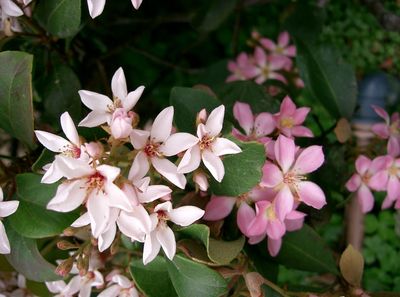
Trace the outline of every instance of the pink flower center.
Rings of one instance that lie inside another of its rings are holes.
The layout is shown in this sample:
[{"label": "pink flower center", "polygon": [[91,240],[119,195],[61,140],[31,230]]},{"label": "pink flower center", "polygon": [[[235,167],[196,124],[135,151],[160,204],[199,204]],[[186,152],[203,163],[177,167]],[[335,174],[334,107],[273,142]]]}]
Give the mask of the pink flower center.
[{"label": "pink flower center", "polygon": [[210,149],[214,140],[214,137],[211,137],[207,135],[206,135],[204,136],[203,136],[199,144],[200,150]]},{"label": "pink flower center", "polygon": [[70,145],[70,146],[65,147],[65,149],[62,153],[62,155],[73,158],[78,159],[81,155],[81,150],[78,146],[74,145]]},{"label": "pink flower center", "polygon": [[293,127],[294,126],[294,122],[293,118],[289,117],[285,117],[281,119],[280,122],[281,127],[285,128],[289,128],[289,129]]},{"label": "pink flower center", "polygon": [[279,54],[283,54],[284,52],[284,48],[280,46],[277,46],[275,50],[276,53]]},{"label": "pink flower center", "polygon": [[168,220],[168,216],[167,214],[164,210],[161,210],[157,211],[157,216],[159,220],[160,221],[164,221]]},{"label": "pink flower center", "polygon": [[361,178],[361,179],[364,184],[368,184],[372,175],[368,173],[365,173]]},{"label": "pink flower center", "polygon": [[97,172],[92,175],[88,177],[87,186],[87,192],[89,193],[94,190],[97,189],[95,190],[99,191],[103,189],[106,178],[98,172]]},{"label": "pink flower center", "polygon": [[158,151],[158,149],[160,145],[161,144],[157,143],[148,142],[145,147],[144,150],[145,154],[149,157],[161,156],[161,155]]},{"label": "pink flower center", "polygon": [[395,135],[399,135],[400,133],[400,121],[395,121],[389,126],[390,130],[390,134]]},{"label": "pink flower center", "polygon": [[299,186],[298,185],[302,180],[306,180],[307,179],[305,176],[299,175],[292,171],[290,171],[284,175],[283,182],[285,184],[288,186],[295,197],[295,199],[298,195]]},{"label": "pink flower center", "polygon": [[388,169],[389,175],[396,176],[398,175],[399,169],[399,168],[393,165]]}]

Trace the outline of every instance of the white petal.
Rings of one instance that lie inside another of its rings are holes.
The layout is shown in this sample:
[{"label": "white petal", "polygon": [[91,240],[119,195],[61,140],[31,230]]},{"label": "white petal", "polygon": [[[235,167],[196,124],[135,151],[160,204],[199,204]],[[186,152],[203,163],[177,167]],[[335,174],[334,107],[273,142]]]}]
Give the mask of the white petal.
[{"label": "white petal", "polygon": [[112,183],[106,183],[104,187],[108,196],[106,201],[110,207],[113,207],[121,209],[126,211],[130,211],[132,210],[132,206],[128,198],[125,194],[119,187]]},{"label": "white petal", "polygon": [[172,260],[175,254],[176,250],[176,246],[175,237],[173,232],[166,224],[162,224],[155,230],[157,239],[161,245],[167,257],[171,260]]},{"label": "white petal", "polygon": [[147,212],[141,204],[140,207],[134,208],[134,211],[129,213],[122,211],[119,216],[117,221],[118,227],[123,234],[135,241],[143,242],[146,234],[150,233],[151,227],[151,223],[150,218]]},{"label": "white petal", "polygon": [[168,214],[169,219],[176,224],[182,226],[187,226],[191,224],[201,218],[204,214],[204,210],[194,206],[184,206],[171,210]]},{"label": "white petal", "polygon": [[62,130],[69,140],[69,141],[78,147],[80,147],[80,141],[79,136],[74,123],[68,112],[64,112],[61,116],[60,119]]},{"label": "white petal", "polygon": [[62,280],[57,281],[45,282],[46,285],[48,289],[51,293],[59,293],[66,287],[66,283]]},{"label": "white petal", "polygon": [[132,286],[132,282],[126,277],[122,275],[116,275],[112,277],[112,281],[115,283],[116,283],[123,288],[128,288]]},{"label": "white petal", "polygon": [[108,197],[100,191],[97,192],[90,195],[86,204],[90,218],[91,223],[92,233],[95,238],[98,238],[103,231],[107,225],[109,218],[110,212],[107,201]]},{"label": "white petal", "polygon": [[143,0],[131,0],[132,4],[133,5],[135,9],[139,9],[140,6]]},{"label": "white petal", "polygon": [[146,237],[143,250],[143,261],[144,265],[148,264],[150,262],[156,257],[160,250],[161,245],[160,244],[156,237],[155,230],[148,235]]},{"label": "white petal", "polygon": [[89,11],[90,16],[93,18],[97,17],[98,16],[103,12],[105,4],[105,0],[87,0]]},{"label": "white petal", "polygon": [[62,174],[64,176],[68,179],[71,179],[85,177],[89,175],[94,174],[96,171],[89,165],[83,160],[76,159],[62,156],[56,156],[57,168]]},{"label": "white petal", "polygon": [[10,246],[8,238],[6,233],[5,230],[3,223],[0,220],[0,254],[9,254],[10,252]]},{"label": "white petal", "polygon": [[198,138],[188,133],[175,133],[169,137],[159,149],[159,151],[165,155],[166,156],[170,156],[177,155],[177,154],[190,148],[197,144],[200,140]]},{"label": "white petal", "polygon": [[69,212],[79,207],[83,202],[85,198],[86,194],[85,181],[83,180],[77,180],[72,182],[59,185],[57,189],[56,195],[51,199],[47,205],[47,209],[56,211],[61,212]]},{"label": "white petal", "polygon": [[85,90],[81,90],[77,93],[79,93],[81,99],[85,106],[89,108],[94,111],[101,112],[109,112],[111,107],[114,105],[112,100],[106,96],[101,94]]},{"label": "white petal", "polygon": [[57,166],[57,157],[56,160],[52,163],[48,165],[50,165],[47,169],[44,175],[41,180],[41,183],[50,184],[54,183],[61,179],[63,177],[63,173],[61,172]]},{"label": "white petal", "polygon": [[196,145],[186,151],[181,161],[178,166],[178,169],[177,169],[179,173],[188,173],[193,171],[197,169],[200,165],[201,160],[201,156],[200,149],[198,145]]},{"label": "white petal", "polygon": [[172,106],[170,106],[161,111],[155,119],[152,126],[150,134],[151,136],[151,141],[156,142],[163,142],[170,136],[172,128],[172,124],[174,112],[174,110]]},{"label": "white petal", "polygon": [[106,250],[106,249],[110,247],[115,237],[116,233],[116,225],[117,224],[113,223],[111,224],[110,224],[108,229],[99,236],[98,243],[98,247],[100,252],[102,252]]},{"label": "white petal", "polygon": [[96,168],[96,169],[101,175],[106,177],[107,179],[107,181],[112,182],[119,176],[120,172],[120,168],[114,166],[106,165],[101,165]]},{"label": "white petal", "polygon": [[172,203],[170,201],[166,201],[166,202],[161,203],[155,206],[154,211],[154,212],[163,211],[168,212],[168,214],[171,210],[172,212]]},{"label": "white petal", "polygon": [[112,285],[101,292],[96,296],[99,297],[115,297],[119,296],[119,295],[121,291],[121,287],[118,285]]},{"label": "white petal", "polygon": [[107,122],[108,123],[110,123],[112,117],[111,113],[106,112],[92,111],[78,124],[78,126],[85,127],[95,127]]},{"label": "white petal", "polygon": [[150,168],[150,165],[147,157],[144,152],[140,151],[136,156],[134,161],[130,169],[128,177],[132,182],[135,182],[141,179],[146,175]]},{"label": "white petal", "polygon": [[88,212],[86,212],[77,219],[71,224],[72,227],[77,228],[89,225],[90,223],[90,218]]},{"label": "white petal", "polygon": [[71,278],[71,279],[63,291],[63,294],[67,296],[71,295],[71,296],[76,293],[79,292],[81,285],[81,277],[78,275],[75,276]]},{"label": "white petal", "polygon": [[216,156],[220,156],[228,154],[236,154],[241,152],[241,150],[239,146],[238,146],[233,142],[225,138],[218,138],[220,137],[216,138],[212,145],[212,150]]},{"label": "white petal", "polygon": [[224,176],[225,172],[223,163],[220,158],[210,151],[205,149],[202,153],[202,158],[203,162],[206,167],[217,181],[221,182]]},{"label": "white petal", "polygon": [[143,193],[138,193],[138,196],[140,203],[148,203],[170,194],[172,191],[168,186],[160,185],[152,185],[154,186],[149,186],[145,192]]},{"label": "white petal", "polygon": [[151,159],[151,160],[153,167],[163,176],[172,183],[176,185],[178,187],[182,189],[184,189],[186,184],[186,179],[184,175],[185,174],[179,173],[177,171],[177,166],[173,163],[167,159],[155,157]]},{"label": "white petal", "polygon": [[64,151],[71,147],[71,143],[65,139],[57,135],[48,132],[37,130],[35,132],[36,136],[41,144],[51,151],[59,153]]},{"label": "white petal", "polygon": [[4,194],[2,189],[0,186],[0,202],[3,201],[4,197]]},{"label": "white petal", "polygon": [[123,108],[127,111],[129,111],[135,106],[137,102],[140,98],[143,92],[145,87],[144,86],[140,86],[134,91],[130,92],[122,103],[123,104]]},{"label": "white petal", "polygon": [[91,282],[82,282],[80,288],[78,297],[90,297],[91,293]]},{"label": "white petal", "polygon": [[123,69],[120,67],[115,73],[112,78],[111,86],[113,95],[114,95],[114,98],[118,98],[119,100],[123,101],[127,95],[127,88],[126,81]]},{"label": "white petal", "polygon": [[[6,15],[14,17],[22,16],[24,14],[23,12],[13,1],[9,0],[7,2],[7,0],[5,1],[1,1],[1,8]],[[2,20],[3,22],[6,20]]]},{"label": "white petal", "polygon": [[131,144],[132,144],[135,149],[139,150],[145,147],[150,135],[150,132],[148,131],[143,130],[133,129],[130,135]]},{"label": "white petal", "polygon": [[214,109],[210,114],[205,125],[207,130],[211,134],[209,135],[213,137],[216,136],[221,132],[223,125],[224,115],[225,109],[224,105],[220,105],[220,106]]},{"label": "white petal", "polygon": [[3,201],[5,202],[0,202],[0,218],[3,218],[8,216],[12,214],[17,210],[19,203],[19,201]]}]

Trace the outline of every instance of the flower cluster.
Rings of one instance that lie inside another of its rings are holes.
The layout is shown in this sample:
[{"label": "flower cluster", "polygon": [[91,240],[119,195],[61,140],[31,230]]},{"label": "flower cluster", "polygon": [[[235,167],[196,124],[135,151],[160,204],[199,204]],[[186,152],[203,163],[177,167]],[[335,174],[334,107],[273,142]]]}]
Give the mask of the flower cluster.
[{"label": "flower cluster", "polygon": [[302,81],[298,76],[297,71],[294,66],[293,59],[296,54],[296,47],[289,44],[290,40],[289,35],[286,31],[279,34],[277,43],[268,38],[262,37],[257,32],[253,32],[252,37],[253,37],[252,44],[254,44],[254,53],[250,54],[243,52],[239,54],[235,61],[228,61],[228,69],[231,73],[226,80],[228,82],[240,80],[253,80],[258,84],[262,84],[268,80],[277,80],[287,85],[290,78],[297,87],[302,88],[304,85]]},{"label": "flower cluster", "polygon": [[380,139],[387,139],[387,154],[377,156],[372,160],[366,156],[362,155],[358,156],[355,162],[356,173],[354,173],[346,184],[346,188],[351,192],[355,192],[360,205],[363,212],[366,213],[372,210],[374,205],[374,197],[372,191],[385,191],[387,194],[382,204],[383,209],[389,208],[394,204],[396,209],[400,209],[400,120],[399,113],[395,113],[390,117],[384,109],[374,106],[375,111],[385,122],[372,125],[372,130]]},{"label": "flower cluster", "polygon": [[[146,264],[153,260],[162,248],[169,259],[174,257],[176,250],[175,236],[167,222],[171,222],[181,226],[188,226],[203,216],[204,212],[201,208],[188,205],[174,208],[171,200],[172,186],[184,189],[187,183],[185,174],[195,171],[202,173],[203,188],[208,182],[203,169],[199,169],[201,161],[217,182],[224,178],[224,167],[220,156],[242,152],[240,148],[230,140],[220,137],[224,116],[224,105],[219,106],[208,115],[204,109],[198,115],[197,136],[181,132],[173,133],[173,120],[174,110],[172,106],[166,108],[159,113],[149,130],[137,129],[138,117],[132,110],[144,90],[142,86],[128,94],[124,72],[120,67],[113,76],[111,86],[113,94],[112,99],[104,95],[85,90],[78,91],[82,101],[91,111],[79,124],[79,126],[90,127],[100,126],[111,135],[106,139],[87,143],[80,137],[74,124],[68,113],[61,114],[61,125],[67,139],[45,131],[35,130],[38,140],[48,149],[57,153],[53,162],[44,166],[45,172],[42,183],[52,183],[61,180],[55,196],[49,201],[47,208],[59,212],[69,212],[84,205],[82,215],[72,224],[72,228],[87,228],[97,243],[99,252],[103,252],[111,246],[119,231],[133,241],[144,243],[143,254],[143,262]],[[169,157],[178,156],[178,165],[172,162]],[[121,151],[126,152],[121,157]]]},{"label": "flower cluster", "polygon": [[[265,145],[267,160],[263,168],[263,176],[260,184],[250,191],[237,197],[213,196],[206,207],[204,219],[209,220],[219,220],[225,218],[232,210],[235,204],[238,208],[237,215],[237,224],[242,233],[248,237],[250,244],[255,244],[268,237],[268,248],[271,255],[275,256],[279,251],[282,239],[286,231],[293,231],[301,228],[304,220],[305,214],[295,209],[302,203],[320,210],[326,203],[325,195],[318,185],[308,180],[306,175],[318,169],[324,163],[324,155],[320,146],[311,146],[303,149],[295,146],[294,137],[313,137],[312,131],[302,125],[310,109],[304,107],[298,109],[290,98],[286,97],[282,102],[279,113],[273,114],[264,112],[257,115],[253,114],[249,105],[241,102],[236,102],[234,106],[234,115],[244,133],[235,128],[231,133],[243,141],[257,141]],[[255,203],[255,210],[251,207]]]},{"label": "flower cluster", "polygon": [[20,0],[16,1],[10,0],[0,0],[0,32],[4,32],[7,35],[12,35],[12,32],[21,32],[21,27],[16,18],[22,16],[25,14],[29,15],[30,13],[28,6],[32,0]]}]

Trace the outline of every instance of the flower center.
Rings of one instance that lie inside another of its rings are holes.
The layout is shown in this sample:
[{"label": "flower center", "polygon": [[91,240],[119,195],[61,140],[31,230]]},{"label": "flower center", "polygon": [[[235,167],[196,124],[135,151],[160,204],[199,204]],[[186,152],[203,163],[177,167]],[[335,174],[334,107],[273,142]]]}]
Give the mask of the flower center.
[{"label": "flower center", "polygon": [[279,54],[283,54],[284,50],[284,48],[280,46],[277,46],[275,50],[276,53]]},{"label": "flower center", "polygon": [[389,175],[397,176],[398,172],[399,172],[399,168],[393,165],[389,168],[388,172],[389,170]]},{"label": "flower center", "polygon": [[293,118],[289,117],[285,117],[280,120],[280,125],[285,128],[292,128],[294,126],[294,122]]},{"label": "flower center", "polygon": [[73,145],[69,145],[71,146],[66,147],[64,151],[63,150],[62,155],[73,158],[77,159],[79,158],[81,154],[81,149],[77,146]]},{"label": "flower center", "polygon": [[88,177],[87,186],[87,191],[90,192],[96,189],[98,191],[104,190],[103,189],[106,178],[98,172],[97,172],[92,175]]},{"label": "flower center", "polygon": [[390,134],[399,135],[400,133],[400,122],[398,121],[393,122],[390,126]]},{"label": "flower center", "polygon": [[304,176],[298,175],[294,172],[292,171],[290,171],[284,175],[283,182],[285,184],[289,187],[292,193],[296,196],[298,196],[298,189],[299,191],[298,185],[300,181],[308,179]]},{"label": "flower center", "polygon": [[361,178],[361,179],[364,184],[368,184],[371,177],[371,174],[367,173],[365,173]]},{"label": "flower center", "polygon": [[123,108],[122,103],[122,101],[117,97],[112,98],[114,99],[113,104],[109,104],[107,107],[109,112],[112,113],[117,109],[119,108]]},{"label": "flower center", "polygon": [[214,137],[211,137],[207,135],[206,135],[204,136],[203,136],[199,144],[200,150],[210,149],[214,140]]},{"label": "flower center", "polygon": [[145,154],[149,157],[161,156],[161,155],[158,151],[158,149],[160,145],[161,144],[157,143],[148,142],[145,147],[144,150]]},{"label": "flower center", "polygon": [[266,217],[270,220],[274,220],[276,219],[276,215],[272,205],[270,206],[268,208],[267,207],[265,211]]},{"label": "flower center", "polygon": [[262,67],[261,71],[263,76],[265,77],[269,77],[270,71],[270,70],[268,66],[263,66],[265,67]]}]

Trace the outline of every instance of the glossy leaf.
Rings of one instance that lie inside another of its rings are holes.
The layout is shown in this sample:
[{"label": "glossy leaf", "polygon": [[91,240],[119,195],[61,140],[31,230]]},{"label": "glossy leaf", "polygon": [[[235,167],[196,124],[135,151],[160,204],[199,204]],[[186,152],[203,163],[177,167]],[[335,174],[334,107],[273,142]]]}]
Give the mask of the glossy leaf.
[{"label": "glossy leaf", "polygon": [[346,63],[335,48],[326,46],[316,46],[297,40],[296,44],[298,52],[298,56],[297,60],[300,71],[301,77],[304,81],[306,86],[314,97],[318,99],[323,106],[328,110],[331,115],[337,118],[344,117],[350,119],[354,111],[356,104],[357,85],[354,71],[351,65]]},{"label": "glossy leaf", "polygon": [[241,147],[242,152],[238,154],[224,156],[223,161],[225,169],[225,174],[221,183],[219,183],[213,179],[210,179],[210,188],[213,193],[217,195],[230,196],[236,197],[249,191],[260,182],[262,175],[262,167],[265,162],[265,150],[263,145],[255,142],[246,142],[248,143],[241,142],[234,140]]},{"label": "glossy leaf", "polygon": [[173,261],[167,260],[167,267],[170,278],[179,297],[218,297],[227,292],[227,284],[220,274],[204,265],[192,261],[179,255],[175,255]]},{"label": "glossy leaf", "polygon": [[146,265],[144,265],[141,259],[135,259],[130,262],[130,272],[137,286],[146,296],[151,297],[172,297],[177,296],[168,273],[166,261],[163,257],[157,256],[154,260]]},{"label": "glossy leaf", "polygon": [[80,25],[81,19],[81,0],[43,0],[37,3],[39,5],[35,8],[35,12],[36,16],[43,27],[50,33],[58,37],[62,38],[71,37],[77,33]]},{"label": "glossy leaf", "polygon": [[358,251],[351,245],[348,246],[341,256],[339,264],[340,270],[344,279],[351,285],[355,287],[360,287],[364,268],[364,260],[362,254]]},{"label": "glossy leaf", "polygon": [[245,237],[240,237],[239,239],[232,241],[227,241],[217,240],[210,237],[210,230],[208,226],[201,224],[193,224],[193,225],[180,229],[179,232],[192,238],[199,240],[203,243],[206,248],[209,259],[218,264],[223,265],[229,264],[232,260],[236,258],[241,251],[244,245],[245,241]]},{"label": "glossy leaf", "polygon": [[32,88],[31,79],[33,56],[23,52],[11,51],[0,52],[0,127],[25,144],[30,148],[34,148],[33,123]]},{"label": "glossy leaf", "polygon": [[38,282],[51,281],[60,279],[60,277],[54,273],[56,267],[45,260],[38,251],[36,240],[27,238],[22,236],[6,221],[6,228],[8,237],[10,242],[11,251],[10,255],[6,255],[7,260],[16,270],[24,275],[28,279]]}]

